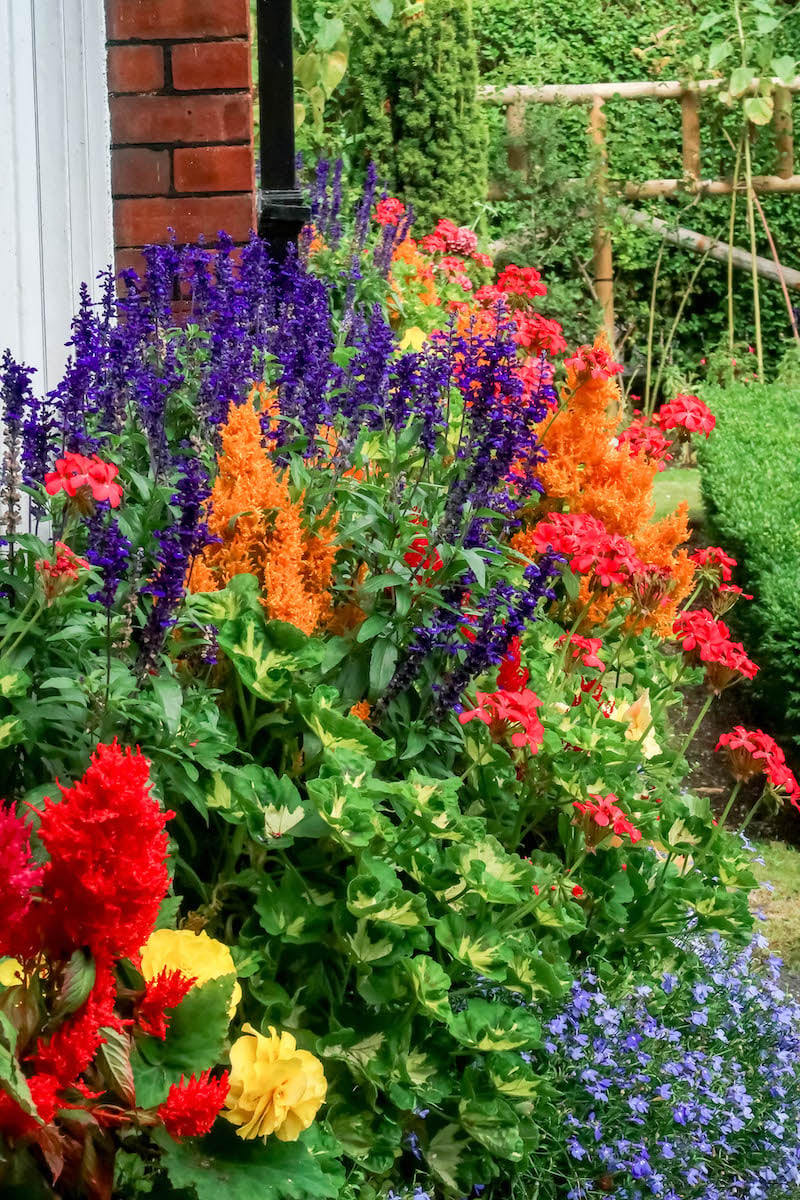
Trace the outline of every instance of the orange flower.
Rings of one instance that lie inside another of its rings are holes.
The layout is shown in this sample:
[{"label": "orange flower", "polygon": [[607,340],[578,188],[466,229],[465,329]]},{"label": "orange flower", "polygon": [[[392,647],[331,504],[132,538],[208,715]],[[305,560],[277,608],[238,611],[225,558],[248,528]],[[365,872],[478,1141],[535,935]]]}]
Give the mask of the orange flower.
[{"label": "orange flower", "polygon": [[371,712],[371,706],[368,701],[362,700],[350,708],[349,715],[356,717],[365,722],[368,722]]},{"label": "orange flower", "polygon": [[321,519],[316,530],[308,530],[303,495],[293,502],[285,479],[280,475],[265,449],[260,413],[274,410],[274,400],[262,383],[254,387],[244,405],[231,405],[218,460],[218,474],[210,496],[209,532],[220,540],[208,546],[192,571],[190,585],[192,592],[220,590],[236,574],[249,573],[256,576],[267,594],[261,600],[270,618],[291,622],[310,635],[326,618],[330,609],[330,580],[336,552],[335,518]]},{"label": "orange flower", "polygon": [[[686,505],[654,524],[653,483],[659,464],[631,454],[628,445],[616,445],[617,413],[620,405],[620,388],[614,377],[595,377],[568,364],[567,381],[562,393],[562,408],[542,424],[542,442],[549,456],[538,468],[550,510],[556,504],[572,513],[588,513],[602,521],[609,532],[629,538],[642,561],[670,572],[667,600],[649,612],[629,619],[637,628],[650,627],[663,636],[669,635],[679,605],[691,590],[694,568],[683,545],[688,537]],[[586,627],[602,623],[613,605],[614,596],[600,596],[589,612]],[[512,546],[529,556],[535,553],[532,534],[525,529],[512,538]],[[601,357],[608,352],[608,342],[602,334],[595,342],[595,350]],[[588,600],[588,591],[577,603]]]}]

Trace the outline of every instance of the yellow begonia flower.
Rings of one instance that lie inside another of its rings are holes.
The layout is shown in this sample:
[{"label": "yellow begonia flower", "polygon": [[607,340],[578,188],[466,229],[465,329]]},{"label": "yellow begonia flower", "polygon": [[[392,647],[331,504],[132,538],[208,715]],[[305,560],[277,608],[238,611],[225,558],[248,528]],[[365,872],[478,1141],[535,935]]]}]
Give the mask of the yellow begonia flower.
[{"label": "yellow begonia flower", "polygon": [[22,982],[22,964],[14,958],[4,958],[0,960],[0,985],[7,987],[13,986]]},{"label": "yellow begonia flower", "polygon": [[[196,933],[189,929],[178,930],[160,929],[151,934],[141,952],[141,967],[144,978],[149,981],[155,978],[162,970],[177,971],[190,978],[195,978],[198,987],[213,979],[235,974],[236,970],[231,952],[228,946],[210,937],[203,931]],[[242,996],[241,986],[235,981],[227,1014],[232,1017]]]},{"label": "yellow begonia flower", "polygon": [[654,737],[653,730],[649,728],[652,722],[652,716],[649,689],[644,689],[636,700],[631,703],[622,701],[617,705],[612,715],[615,720],[628,723],[628,727],[625,733],[625,739],[638,742],[648,730],[641,747],[643,758],[649,759],[661,753],[660,747]]},{"label": "yellow begonia flower", "polygon": [[264,1138],[274,1133],[280,1141],[294,1141],[311,1124],[326,1096],[327,1084],[321,1062],[309,1052],[297,1049],[295,1038],[287,1032],[279,1034],[271,1026],[267,1037],[245,1024],[242,1036],[235,1041],[230,1052],[231,1067],[225,1117],[232,1124],[238,1126],[237,1135],[243,1139]]},{"label": "yellow begonia flower", "polygon": [[417,326],[411,326],[405,333],[399,344],[400,350],[412,350],[417,352],[421,350],[427,339],[427,335],[424,330]]}]

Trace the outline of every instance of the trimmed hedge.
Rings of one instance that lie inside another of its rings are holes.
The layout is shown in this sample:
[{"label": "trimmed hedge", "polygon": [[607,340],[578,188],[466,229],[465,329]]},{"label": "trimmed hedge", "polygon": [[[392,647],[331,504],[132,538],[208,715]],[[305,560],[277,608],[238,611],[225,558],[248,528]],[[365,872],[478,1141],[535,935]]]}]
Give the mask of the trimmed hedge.
[{"label": "trimmed hedge", "polygon": [[762,702],[775,722],[785,725],[800,744],[800,390],[779,387],[735,385],[723,391],[706,392],[703,397],[717,416],[717,428],[701,454],[703,496],[715,538],[740,561],[737,582],[755,597],[752,602],[741,602],[730,615],[762,670],[756,680]]}]

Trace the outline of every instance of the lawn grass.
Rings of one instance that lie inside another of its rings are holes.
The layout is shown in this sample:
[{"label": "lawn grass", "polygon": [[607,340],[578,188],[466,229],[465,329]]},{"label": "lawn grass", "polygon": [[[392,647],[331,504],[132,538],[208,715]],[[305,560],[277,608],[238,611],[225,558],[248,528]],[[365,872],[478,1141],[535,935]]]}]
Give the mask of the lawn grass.
[{"label": "lawn grass", "polygon": [[800,851],[782,842],[776,841],[757,842],[759,854],[764,860],[764,865],[755,864],[754,870],[759,882],[770,882],[775,891],[762,888],[754,894],[752,900],[754,909],[761,909],[767,918],[761,929],[769,941],[771,951],[783,959],[787,967],[794,970],[800,969]]},{"label": "lawn grass", "polygon": [[705,517],[704,507],[701,493],[700,472],[695,468],[673,467],[666,469],[655,477],[653,488],[653,497],[655,504],[655,520],[659,520],[675,509],[681,501],[685,500],[689,507],[689,517],[693,524],[702,525]]}]

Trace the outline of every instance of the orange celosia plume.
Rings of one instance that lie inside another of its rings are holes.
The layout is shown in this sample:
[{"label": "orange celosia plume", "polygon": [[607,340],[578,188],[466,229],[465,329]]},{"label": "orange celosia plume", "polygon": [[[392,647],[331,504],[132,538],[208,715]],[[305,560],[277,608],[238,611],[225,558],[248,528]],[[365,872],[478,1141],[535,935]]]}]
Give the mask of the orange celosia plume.
[{"label": "orange celosia plume", "polygon": [[270,618],[292,623],[310,635],[328,617],[331,602],[330,579],[336,552],[334,516],[322,522],[315,532],[306,528],[304,495],[293,501],[284,479],[265,450],[257,396],[264,407],[267,400],[264,389],[254,388],[244,405],[232,404],[221,436],[222,444],[218,460],[218,474],[210,496],[209,532],[220,541],[207,546],[202,557],[195,565],[188,585],[193,592],[220,590],[236,574],[251,573],[257,577],[265,592],[262,602]]},{"label": "orange celosia plume", "polygon": [[[620,390],[615,378],[595,378],[568,366],[566,384],[562,391],[562,409],[542,424],[542,442],[549,455],[539,468],[548,508],[564,505],[571,513],[589,513],[602,521],[610,533],[623,535],[630,540],[643,561],[669,570],[673,584],[667,600],[642,622],[664,636],[670,633],[679,605],[691,590],[694,566],[688,559],[688,550],[679,548],[688,540],[687,506],[683,504],[660,522],[652,522],[654,510],[652,491],[658,464],[615,444],[618,418],[612,414],[619,410]],[[589,613],[591,623],[600,623],[613,605],[614,595],[601,597]],[[531,534],[523,529],[511,543],[528,556],[533,550]],[[604,334],[594,343],[598,349],[609,350]]]}]

